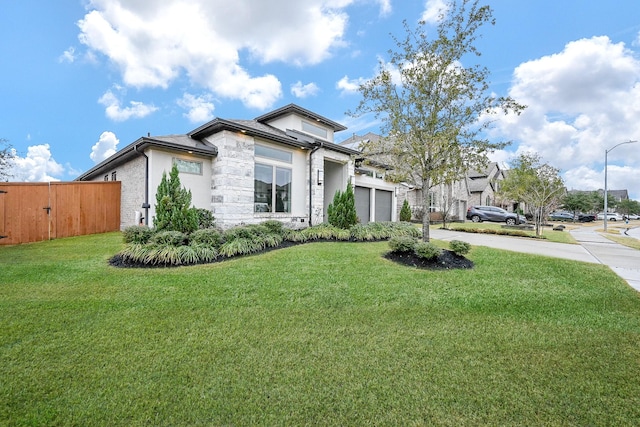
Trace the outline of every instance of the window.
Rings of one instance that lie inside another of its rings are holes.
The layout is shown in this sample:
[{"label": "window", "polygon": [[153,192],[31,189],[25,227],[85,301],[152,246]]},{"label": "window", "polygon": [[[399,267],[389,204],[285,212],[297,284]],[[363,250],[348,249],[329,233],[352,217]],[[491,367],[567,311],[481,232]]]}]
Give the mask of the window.
[{"label": "window", "polygon": [[104,181],[109,181],[109,175],[108,174],[104,176]]},{"label": "window", "polygon": [[112,181],[116,181],[117,176],[116,171],[113,171],[111,175],[111,179]]},{"label": "window", "polygon": [[254,177],[254,212],[282,212],[287,213],[291,212],[291,179],[292,173],[290,169],[271,165],[256,163]]},{"label": "window", "polygon": [[288,163],[292,163],[292,153],[288,151],[278,149],[266,146],[255,144],[255,155],[261,157],[268,158],[274,160],[282,161]]},{"label": "window", "polygon": [[319,136],[325,139],[327,138],[327,130],[324,128],[305,121],[302,121],[302,130],[306,132],[310,133],[314,135]]},{"label": "window", "polygon": [[202,175],[203,166],[203,162],[191,161],[177,158],[173,158],[173,164],[177,165],[178,172],[191,174]]}]

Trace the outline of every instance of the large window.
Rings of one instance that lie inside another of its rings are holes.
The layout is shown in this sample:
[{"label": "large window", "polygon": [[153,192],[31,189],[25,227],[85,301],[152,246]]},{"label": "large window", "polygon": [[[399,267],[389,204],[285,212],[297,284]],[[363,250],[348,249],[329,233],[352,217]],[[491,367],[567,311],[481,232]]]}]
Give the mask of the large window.
[{"label": "large window", "polygon": [[287,213],[291,212],[291,169],[271,165],[255,163],[254,186],[254,212],[280,212]]},{"label": "large window", "polygon": [[255,155],[266,160],[260,163],[256,162],[254,173],[254,212],[276,212],[291,213],[291,190],[292,172],[290,168],[281,166],[281,164],[286,163],[291,164],[293,157],[292,152],[268,146],[255,144]]}]

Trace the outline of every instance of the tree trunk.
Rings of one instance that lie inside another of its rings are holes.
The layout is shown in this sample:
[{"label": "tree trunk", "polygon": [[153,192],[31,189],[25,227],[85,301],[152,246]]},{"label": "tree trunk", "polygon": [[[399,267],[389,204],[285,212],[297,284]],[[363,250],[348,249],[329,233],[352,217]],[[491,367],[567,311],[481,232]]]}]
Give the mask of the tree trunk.
[{"label": "tree trunk", "polygon": [[423,200],[423,219],[422,223],[423,229],[422,237],[424,242],[430,242],[430,213],[429,206],[430,208],[429,197],[429,190],[428,186],[425,194],[424,187],[423,186],[423,192],[422,196]]}]

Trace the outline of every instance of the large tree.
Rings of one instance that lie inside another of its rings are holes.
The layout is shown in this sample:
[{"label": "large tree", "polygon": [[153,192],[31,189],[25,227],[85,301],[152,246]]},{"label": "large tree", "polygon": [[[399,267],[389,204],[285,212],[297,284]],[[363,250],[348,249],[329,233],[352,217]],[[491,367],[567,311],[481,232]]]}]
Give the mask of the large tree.
[{"label": "large tree", "polygon": [[488,69],[480,65],[467,65],[479,52],[475,46],[480,28],[487,23],[494,24],[490,6],[480,6],[478,0],[453,0],[448,3],[447,13],[442,15],[432,37],[426,22],[421,21],[413,31],[405,20],[406,37],[402,40],[393,37],[398,49],[389,51],[388,64],[381,60],[377,75],[360,86],[361,101],[352,115],[373,114],[383,122],[383,133],[387,135],[378,143],[372,142],[362,147],[366,154],[379,156],[394,168],[394,179],[407,181],[422,187],[423,221],[423,240],[429,241],[429,193],[434,186],[461,178],[469,168],[482,169],[488,162],[487,153],[505,147],[508,143],[490,141],[484,132],[491,124],[490,116],[499,113],[520,112],[524,107],[510,98],[497,97],[489,92]]},{"label": "large tree", "polygon": [[542,225],[546,220],[548,213],[560,203],[566,192],[563,181],[559,174],[559,170],[547,163],[543,163],[539,155],[534,153],[524,153],[511,162],[511,168],[505,179],[501,183],[501,194],[519,202],[524,202],[533,214],[537,237],[542,234]]},{"label": "large tree", "polygon": [[12,177],[11,171],[13,163],[13,159],[15,158],[15,152],[12,147],[12,146],[8,144],[7,140],[0,138],[0,181],[8,181],[9,178]]}]

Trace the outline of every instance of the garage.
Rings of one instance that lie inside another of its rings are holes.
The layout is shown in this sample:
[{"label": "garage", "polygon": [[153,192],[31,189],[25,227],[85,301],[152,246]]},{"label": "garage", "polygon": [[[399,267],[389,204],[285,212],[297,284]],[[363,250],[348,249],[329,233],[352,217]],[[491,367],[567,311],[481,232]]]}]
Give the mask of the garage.
[{"label": "garage", "polygon": [[375,222],[392,221],[392,211],[393,193],[390,191],[375,189]]},{"label": "garage", "polygon": [[371,193],[370,188],[357,186],[356,185],[354,193],[355,198],[356,212],[357,216],[361,223],[366,224],[369,222],[370,216],[370,209],[371,205],[370,194]]}]

